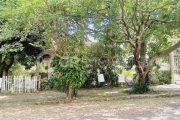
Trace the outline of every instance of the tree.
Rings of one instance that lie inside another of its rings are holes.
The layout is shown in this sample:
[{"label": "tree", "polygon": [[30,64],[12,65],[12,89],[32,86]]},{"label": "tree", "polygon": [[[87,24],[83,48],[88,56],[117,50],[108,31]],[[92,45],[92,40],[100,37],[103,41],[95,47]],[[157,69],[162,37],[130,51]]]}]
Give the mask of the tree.
[{"label": "tree", "polygon": [[[31,30],[34,28],[28,29],[28,25],[26,21],[29,21],[31,17],[30,12],[26,12],[32,8],[23,8],[25,7],[20,4],[22,1],[13,1],[15,2],[9,1],[4,1],[2,5],[1,10],[3,14],[0,18],[0,24],[1,28],[0,33],[0,47],[1,45],[0,52],[0,64],[1,62],[0,76],[4,75],[8,75],[8,72],[12,65],[13,65],[14,61],[18,61],[22,64],[26,66],[26,68],[30,68],[31,66],[35,64],[36,57],[42,50],[42,46],[39,44],[43,44],[43,40],[41,34],[38,30]],[[20,19],[24,16],[25,14],[25,19]]]},{"label": "tree", "polygon": [[[25,0],[18,0],[14,1],[6,1],[4,5],[6,6],[2,9],[4,12],[2,19],[4,19],[1,32],[1,38],[6,42],[3,49],[1,51],[6,53],[6,57],[11,52],[7,51],[7,47],[11,49],[15,42],[17,45],[13,47],[12,52],[15,53],[19,52],[20,54],[24,53],[25,49],[29,46],[24,47],[24,42],[27,45],[31,45],[35,47],[39,47],[43,46],[42,40],[45,40],[46,44],[43,48],[52,49],[54,52],[55,56],[61,60],[65,58],[65,61],[69,61],[69,59],[74,58],[80,54],[83,49],[84,31],[76,24],[81,22],[81,18],[73,14],[78,14],[85,11],[81,9],[80,13],[78,13],[79,5],[79,1],[71,1],[63,0],[59,1],[55,0],[54,1],[50,0],[33,0],[29,1]],[[71,88],[69,91],[69,96],[72,96],[72,87],[71,82],[74,83],[70,80],[66,80],[70,82],[67,85]],[[21,55],[17,58],[23,61],[25,57]],[[36,36],[36,39],[29,39],[29,35],[32,36],[32,35]],[[12,42],[12,37],[13,38],[18,39]],[[70,101],[73,97],[69,97]],[[31,44],[27,43],[31,41]],[[18,50],[14,49],[18,47]],[[35,58],[30,56],[29,56],[30,58]],[[26,53],[29,54],[27,50]],[[9,59],[12,60],[12,58]],[[28,63],[30,62],[25,62]]]},{"label": "tree", "polygon": [[[112,43],[106,40],[103,39],[97,43],[95,43],[88,47],[88,56],[89,60],[88,67],[88,78],[84,86],[89,87],[93,84],[92,83],[98,83],[97,69],[102,74],[104,74],[105,80],[105,84],[107,84],[110,86],[118,86],[118,80],[117,75],[116,73],[118,69],[120,72],[120,68],[117,68],[117,66],[121,66],[125,67],[125,62],[123,59],[123,57],[127,56],[125,54],[125,52],[118,44]],[[97,87],[98,84],[96,84]]]},{"label": "tree", "polygon": [[81,21],[81,17],[72,17],[74,13],[79,12],[75,10],[78,8],[79,2],[77,1],[69,1],[65,0],[57,1],[45,0],[41,0],[43,1],[39,1],[38,6],[36,9],[36,14],[35,12],[34,17],[38,23],[39,27],[43,29],[43,36],[46,41],[46,48],[53,50],[55,56],[53,60],[52,66],[55,70],[55,76],[59,76],[59,80],[64,86],[68,87],[68,100],[72,101],[73,95],[73,89],[80,87],[84,82],[85,80],[86,75],[85,68],[86,58],[84,54],[85,49],[84,46],[84,30],[81,29],[76,23]]},{"label": "tree", "polygon": [[51,64],[54,69],[54,76],[53,74],[52,79],[58,79],[58,83],[59,83],[66,88],[67,92],[66,90],[68,96],[68,100],[72,100],[74,95],[75,97],[77,96],[77,92],[76,89],[81,87],[84,83],[86,78],[86,67],[87,61],[83,55],[84,54],[79,55],[75,56],[70,56],[65,58],[67,59],[61,59],[57,57],[54,58],[52,63]]},{"label": "tree", "polygon": [[[12,4],[6,4],[7,6],[1,19],[1,23],[3,23],[1,33],[7,33],[0,35],[4,38],[11,38],[8,36],[15,37],[12,35],[20,35],[20,38],[26,38],[27,33],[42,33],[43,39],[45,39],[47,47],[53,49],[55,54],[59,59],[70,58],[78,54],[82,46],[85,35],[90,34],[97,39],[104,39],[113,43],[122,44],[124,48],[129,48],[129,53],[132,53],[134,58],[134,63],[139,74],[139,81],[146,81],[147,72],[150,71],[155,60],[160,57],[171,52],[180,46],[180,40],[174,43],[168,38],[178,37],[179,32],[180,4],[179,0],[145,0],[147,1],[137,0],[100,0],[63,0],[59,1],[55,0],[33,0],[29,1],[23,0],[18,0],[14,2],[9,2]],[[8,10],[15,14],[9,14]],[[77,45],[73,42],[79,43]],[[19,43],[18,46],[22,46]],[[73,49],[77,47],[77,50]],[[147,55],[150,57],[147,59]],[[2,19],[7,18],[9,19]]]},{"label": "tree", "polygon": [[[146,81],[146,76],[148,72],[151,68],[155,60],[160,57],[171,52],[179,47],[180,47],[180,43],[179,39],[175,44],[168,38],[172,38],[174,36],[178,36],[179,32],[180,15],[179,14],[179,6],[180,4],[178,0],[148,0],[144,1],[138,0],[127,0],[129,1],[121,0],[113,0],[111,1],[107,1],[101,2],[98,6],[102,5],[105,9],[99,9],[93,10],[94,6],[92,8],[91,13],[96,15],[95,20],[100,20],[98,27],[94,26],[93,31],[99,31],[98,28],[102,28],[103,32],[102,34],[105,38],[105,39],[115,43],[123,44],[129,46],[129,51],[133,54],[134,58],[134,63],[136,67],[139,74],[139,81]],[[149,57],[147,60],[147,55]]]},{"label": "tree", "polygon": [[[34,65],[35,65],[36,58],[42,50],[42,47],[38,46],[34,46],[33,43],[35,43],[38,39],[37,35],[35,38],[30,38],[34,35],[27,35],[27,39],[26,37],[25,40],[22,41],[20,37],[19,38],[13,37],[9,39],[3,40],[2,40],[0,44],[1,48],[0,51],[2,58],[1,56],[2,71],[4,76],[8,75],[8,72],[12,65],[13,65],[14,61],[18,61],[27,68],[29,68]],[[1,74],[2,76],[2,73]]]}]

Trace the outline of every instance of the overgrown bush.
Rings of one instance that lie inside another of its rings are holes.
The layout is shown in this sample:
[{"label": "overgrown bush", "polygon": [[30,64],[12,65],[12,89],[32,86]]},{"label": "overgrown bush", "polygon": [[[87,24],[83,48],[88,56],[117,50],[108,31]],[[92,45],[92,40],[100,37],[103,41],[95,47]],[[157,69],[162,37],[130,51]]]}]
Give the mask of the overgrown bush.
[{"label": "overgrown bush", "polygon": [[43,78],[41,82],[41,88],[40,86],[41,90],[50,90],[54,89],[54,83],[51,79]]},{"label": "overgrown bush", "polygon": [[139,82],[134,83],[132,87],[132,91],[131,89],[130,93],[135,94],[142,94],[146,93],[150,91],[149,84],[147,82],[141,81],[137,81]]},{"label": "overgrown bush", "polygon": [[[100,43],[95,43],[88,47],[88,55],[87,55],[90,61],[89,62],[87,65],[87,70],[88,76],[83,87],[89,88],[92,87],[117,87],[119,83],[118,82],[118,78],[119,70],[121,74],[121,68],[118,68],[126,65],[125,59],[124,58],[126,51],[120,47],[118,46],[120,45],[114,44],[104,39],[100,39],[99,42]],[[99,73],[104,75],[105,82],[101,83],[98,83],[98,78],[97,74]],[[106,29],[107,31],[107,28]]]},{"label": "overgrown bush", "polygon": [[164,71],[156,70],[152,72],[151,71],[150,77],[151,83],[156,85],[161,84],[170,84],[171,82],[171,72],[169,71]]},{"label": "overgrown bush", "polygon": [[53,89],[56,90],[63,92],[65,92],[65,86],[62,86],[64,85],[60,82],[62,82],[58,76],[54,75],[53,74],[50,78],[50,79],[53,83],[54,86]]},{"label": "overgrown bush", "polygon": [[[88,75],[86,80],[83,86],[84,88],[99,87],[105,87],[103,86],[113,87],[118,86],[118,75],[112,70],[114,70],[114,66],[108,63],[105,64],[104,62],[102,65],[102,61],[96,60],[92,60],[94,61],[90,61],[90,62],[87,69]],[[104,82],[100,84],[98,82],[98,78],[97,74],[98,74],[97,70],[99,70],[100,74],[103,74],[104,76],[105,82]]]}]

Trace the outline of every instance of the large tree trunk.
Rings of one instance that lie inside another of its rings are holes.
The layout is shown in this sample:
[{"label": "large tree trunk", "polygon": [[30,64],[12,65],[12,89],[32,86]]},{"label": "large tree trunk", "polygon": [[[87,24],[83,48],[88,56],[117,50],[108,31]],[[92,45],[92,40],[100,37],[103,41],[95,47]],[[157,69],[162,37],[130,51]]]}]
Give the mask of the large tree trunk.
[{"label": "large tree trunk", "polygon": [[139,80],[138,78],[139,81],[144,81],[145,83],[147,76],[148,71],[147,64],[147,60],[146,56],[147,46],[145,41],[141,41],[137,40],[136,43],[136,45],[134,51],[134,62],[136,66],[139,76]]},{"label": "large tree trunk", "polygon": [[153,64],[153,63],[156,59],[170,53],[171,52],[177,49],[180,45],[180,41],[175,44],[172,46],[168,48],[161,52],[157,53],[153,56],[152,55],[151,59],[147,60],[146,56],[147,52],[147,46],[145,40],[142,40],[145,42],[136,41],[136,44],[134,52],[134,56],[135,60],[134,58],[135,64],[136,65],[139,75],[139,80],[146,81],[150,80],[148,78],[149,67]]},{"label": "large tree trunk", "polygon": [[9,69],[4,69],[3,72],[3,76],[8,76],[8,73]]},{"label": "large tree trunk", "polygon": [[147,75],[148,71],[143,71],[139,70],[138,73],[139,71],[139,80],[145,82],[149,81],[148,80],[147,77],[148,79],[148,73]]}]

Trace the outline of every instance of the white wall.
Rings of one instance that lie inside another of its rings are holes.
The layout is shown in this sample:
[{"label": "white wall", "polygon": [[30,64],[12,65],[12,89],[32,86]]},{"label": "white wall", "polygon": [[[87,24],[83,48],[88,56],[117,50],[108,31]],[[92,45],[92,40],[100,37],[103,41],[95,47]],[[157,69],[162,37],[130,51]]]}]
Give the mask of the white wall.
[{"label": "white wall", "polygon": [[176,74],[174,74],[174,79],[175,81],[179,80],[180,82],[180,75]]},{"label": "white wall", "polygon": [[169,71],[170,69],[170,64],[166,63],[161,63],[160,66],[160,70],[165,71]]}]

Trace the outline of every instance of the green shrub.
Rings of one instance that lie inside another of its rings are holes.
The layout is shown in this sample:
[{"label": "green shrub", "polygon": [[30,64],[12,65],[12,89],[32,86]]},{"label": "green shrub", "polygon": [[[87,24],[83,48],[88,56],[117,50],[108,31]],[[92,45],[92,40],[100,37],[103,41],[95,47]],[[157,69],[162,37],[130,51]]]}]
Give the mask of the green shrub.
[{"label": "green shrub", "polygon": [[132,91],[131,89],[130,93],[137,94],[142,94],[146,93],[150,91],[149,84],[143,81],[139,81],[139,82],[134,83],[132,87]]},{"label": "green shrub", "polygon": [[154,72],[150,74],[150,77],[151,83],[156,85],[161,84],[170,84],[171,82],[171,72],[170,71],[166,71],[154,70],[156,71],[152,71]]},{"label": "green shrub", "polygon": [[[100,61],[98,60],[91,60],[93,61],[89,61],[89,63],[87,64],[89,64],[87,68],[86,68],[88,72],[87,78],[83,86],[83,87],[87,88],[96,87],[103,87],[107,85],[109,87],[117,87],[118,85],[118,76],[116,72],[115,71],[115,67],[111,64],[100,64]],[[102,73],[104,76],[105,82],[103,82],[99,84],[98,83],[97,69],[99,69],[101,75]],[[91,84],[94,82],[95,82],[95,84]]]},{"label": "green shrub", "polygon": [[160,83],[158,79],[159,78],[155,78],[151,80],[151,84],[154,85],[159,85]]},{"label": "green shrub", "polygon": [[[80,54],[76,56],[75,55],[69,56],[68,57],[66,56],[60,58],[58,57],[54,57],[52,63],[51,61],[51,65],[53,68],[55,73],[51,76],[53,83],[55,83],[55,87],[56,89],[65,91],[67,94],[68,96],[70,94],[71,97],[75,96],[76,98],[77,94],[77,91],[74,90],[77,89],[81,87],[84,83],[87,75],[86,70],[86,65],[87,61],[86,57]],[[69,89],[70,87],[70,91],[72,90],[72,92],[70,92],[69,93]],[[71,93],[74,92],[73,94]],[[73,98],[68,98],[71,99]]]},{"label": "green shrub", "polygon": [[41,88],[40,86],[41,90],[52,90],[54,87],[54,83],[51,79],[43,78],[41,81]]},{"label": "green shrub", "polygon": [[63,88],[67,88],[64,86],[63,85],[61,82],[62,82],[58,76],[54,75],[53,74],[50,78],[50,79],[54,84],[54,85],[53,89],[56,90],[63,92],[66,90]]},{"label": "green shrub", "polygon": [[171,82],[171,72],[169,71],[161,71],[158,78],[159,78],[159,82],[162,84],[170,84]]}]

